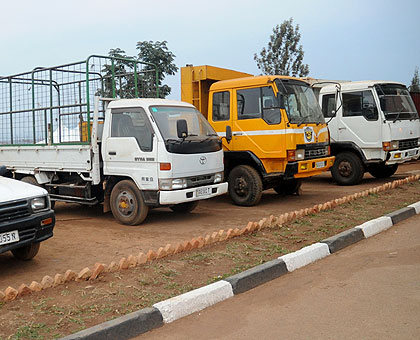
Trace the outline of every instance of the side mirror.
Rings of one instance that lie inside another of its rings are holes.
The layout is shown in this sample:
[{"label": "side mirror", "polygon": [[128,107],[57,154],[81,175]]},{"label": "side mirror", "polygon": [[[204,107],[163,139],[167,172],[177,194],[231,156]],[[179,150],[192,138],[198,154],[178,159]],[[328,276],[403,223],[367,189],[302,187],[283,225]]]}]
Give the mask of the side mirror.
[{"label": "side mirror", "polygon": [[225,137],[227,142],[228,142],[229,144],[232,139],[232,131],[231,126],[227,125],[226,128],[226,137]]},{"label": "side mirror", "polygon": [[178,120],[177,121],[177,134],[178,138],[185,138],[188,136],[188,132],[187,121],[184,119],[180,119]]},{"label": "side mirror", "polygon": [[0,176],[4,176],[2,175],[6,174],[7,170],[8,169],[4,166],[0,166]]}]

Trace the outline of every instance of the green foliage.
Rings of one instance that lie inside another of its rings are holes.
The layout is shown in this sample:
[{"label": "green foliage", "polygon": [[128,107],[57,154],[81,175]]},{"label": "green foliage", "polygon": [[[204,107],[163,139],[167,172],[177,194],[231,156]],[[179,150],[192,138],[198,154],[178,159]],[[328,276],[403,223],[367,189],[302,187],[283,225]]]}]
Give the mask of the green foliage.
[{"label": "green foliage", "polygon": [[420,93],[420,85],[419,70],[417,66],[415,69],[414,75],[411,82],[410,89],[411,92],[416,92]]},{"label": "green foliage", "polygon": [[[171,93],[171,88],[163,82],[167,75],[173,75],[178,71],[178,67],[174,63],[175,55],[168,49],[166,40],[162,42],[142,41],[137,43],[138,57],[137,61],[142,63],[137,64],[137,86],[139,97],[150,98],[156,97],[156,83],[158,83],[159,89],[159,97],[164,98]],[[105,97],[112,97],[117,96],[121,98],[132,98],[136,97],[135,87],[136,87],[134,72],[134,62],[135,58],[127,56],[125,51],[119,48],[109,50],[108,56],[115,58],[113,66],[110,62],[102,67],[102,71],[104,75],[103,79],[104,87],[100,94]],[[114,89],[112,79],[115,79]]]},{"label": "green foliage", "polygon": [[262,49],[259,56],[254,53],[254,59],[256,62],[259,69],[266,75],[272,75],[276,74],[280,75],[304,77],[309,74],[309,66],[303,63],[304,52],[302,47],[299,43],[301,36],[299,29],[299,25],[293,26],[293,20],[291,17],[289,20],[285,20],[281,25],[277,25],[274,29],[267,47]]},{"label": "green foliage", "polygon": [[[174,75],[178,71],[178,67],[174,63],[175,55],[167,48],[167,41],[155,41],[157,42],[149,41],[141,41],[137,43],[138,56],[138,60],[147,63],[156,65],[158,70],[159,97],[164,98],[171,93],[171,88],[167,85],[162,83],[166,75]],[[156,77],[154,70],[150,65],[146,65],[144,69],[145,73],[145,77]],[[154,83],[149,81],[148,84]]]}]

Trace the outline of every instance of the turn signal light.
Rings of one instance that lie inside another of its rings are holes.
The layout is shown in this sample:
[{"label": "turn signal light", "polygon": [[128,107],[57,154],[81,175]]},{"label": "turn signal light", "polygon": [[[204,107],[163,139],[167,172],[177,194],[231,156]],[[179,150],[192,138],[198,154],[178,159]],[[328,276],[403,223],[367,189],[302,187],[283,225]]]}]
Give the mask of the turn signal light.
[{"label": "turn signal light", "polygon": [[160,170],[163,171],[167,171],[171,170],[171,163],[160,163]]},{"label": "turn signal light", "polygon": [[287,160],[290,161],[296,161],[296,151],[294,150],[287,150]]},{"label": "turn signal light", "polygon": [[42,220],[40,224],[42,225],[40,226],[44,226],[47,225],[52,224],[53,220],[52,218],[49,218]]}]

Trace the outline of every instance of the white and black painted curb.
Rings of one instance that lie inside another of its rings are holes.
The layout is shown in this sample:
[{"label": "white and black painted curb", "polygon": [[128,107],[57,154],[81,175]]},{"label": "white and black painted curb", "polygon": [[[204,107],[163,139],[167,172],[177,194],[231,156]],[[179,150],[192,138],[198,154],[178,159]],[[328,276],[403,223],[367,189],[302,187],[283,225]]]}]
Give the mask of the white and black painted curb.
[{"label": "white and black painted curb", "polygon": [[65,337],[60,340],[101,340],[128,339],[144,333],[206,308],[233,296],[242,293],[318,260],[342,249],[363,239],[368,238],[388,229],[397,223],[417,214],[420,214],[420,201],[381,217],[369,221],[324,240],[283,256],[222,280],[155,304],[150,308],[146,308]]}]

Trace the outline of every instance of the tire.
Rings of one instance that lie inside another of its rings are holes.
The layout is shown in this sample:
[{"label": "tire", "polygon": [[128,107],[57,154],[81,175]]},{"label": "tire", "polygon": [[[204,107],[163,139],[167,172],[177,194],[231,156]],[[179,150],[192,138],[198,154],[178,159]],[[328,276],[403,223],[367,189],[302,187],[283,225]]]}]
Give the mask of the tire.
[{"label": "tire", "polygon": [[293,178],[295,179],[286,180],[282,180],[279,185],[278,185],[272,188],[279,194],[282,195],[291,195],[297,192],[301,186],[302,185],[302,181],[301,179],[297,179]]},{"label": "tire", "polygon": [[30,176],[26,176],[21,179],[22,183],[23,182],[37,186],[40,186],[35,178],[36,177]]},{"label": "tire", "polygon": [[36,256],[40,248],[40,244],[38,241],[37,243],[33,243],[22,247],[11,250],[11,251],[15,258],[25,261],[31,260],[32,258]]},{"label": "tire", "polygon": [[200,201],[190,201],[192,202],[187,202],[174,205],[170,207],[171,210],[176,213],[189,213],[193,211],[197,206],[199,202]]},{"label": "tire", "polygon": [[343,152],[336,155],[335,161],[331,170],[332,176],[336,182],[340,185],[353,185],[357,184],[362,180],[364,173],[364,167],[361,160],[357,155],[352,152]]},{"label": "tire", "polygon": [[388,165],[383,164],[385,163],[378,163],[380,164],[376,164],[369,166],[368,170],[371,175],[376,178],[387,178],[392,176],[396,172],[398,168],[398,164]]},{"label": "tire", "polygon": [[113,187],[110,198],[111,211],[115,219],[122,224],[127,225],[139,225],[144,221],[148,213],[148,206],[144,202],[142,195],[140,191],[135,184],[135,183],[130,180],[124,180],[119,182]]},{"label": "tire", "polygon": [[228,180],[228,188],[229,194],[234,204],[241,206],[252,206],[256,205],[260,201],[262,193],[262,181],[260,176],[256,170],[252,167],[247,165],[240,165],[233,168],[229,175]]}]

